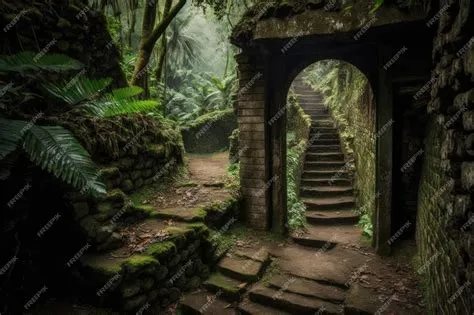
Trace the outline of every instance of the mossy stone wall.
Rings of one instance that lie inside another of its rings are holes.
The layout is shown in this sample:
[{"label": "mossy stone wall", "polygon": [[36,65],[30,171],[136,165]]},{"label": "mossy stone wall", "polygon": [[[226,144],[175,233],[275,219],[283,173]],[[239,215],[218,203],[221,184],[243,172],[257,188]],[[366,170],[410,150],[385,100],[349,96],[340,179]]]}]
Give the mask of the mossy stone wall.
[{"label": "mossy stone wall", "polygon": [[193,153],[209,153],[228,150],[230,142],[229,138],[234,130],[237,128],[237,119],[232,108],[227,110],[214,112],[202,116],[181,129],[186,152]]},{"label": "mossy stone wall", "polygon": [[472,34],[474,27],[474,3],[470,1],[453,2],[442,0],[438,6],[448,8],[441,16],[437,24],[437,34],[433,43],[433,59],[435,68],[432,74],[431,86],[431,99],[428,108],[430,114],[425,143],[425,152],[418,199],[418,214],[417,243],[419,247],[419,270],[425,283],[428,312],[432,314],[472,314],[474,307],[473,282],[474,284],[474,245],[473,231],[474,155],[473,151],[474,127],[474,54]]}]

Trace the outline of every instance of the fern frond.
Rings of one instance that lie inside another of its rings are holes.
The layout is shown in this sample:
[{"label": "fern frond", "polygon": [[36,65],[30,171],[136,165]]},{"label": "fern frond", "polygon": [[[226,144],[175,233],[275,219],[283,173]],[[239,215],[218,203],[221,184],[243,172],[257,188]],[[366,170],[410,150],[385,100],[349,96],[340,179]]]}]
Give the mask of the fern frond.
[{"label": "fern frond", "polygon": [[0,56],[0,72],[14,72],[37,71],[41,70],[54,72],[58,72],[82,69],[83,64],[72,58],[62,54],[50,54],[40,55],[30,51],[26,51],[13,55],[4,55]]},{"label": "fern frond", "polygon": [[103,117],[109,117],[119,115],[136,113],[140,112],[149,111],[157,107],[159,104],[158,102],[151,100],[121,100],[123,101],[116,102],[112,101],[107,103],[103,111]]},{"label": "fern frond", "polygon": [[69,131],[59,126],[38,126],[34,125],[26,133],[23,147],[33,162],[45,170],[84,193],[88,192],[93,195],[101,195],[105,193],[105,185],[98,180],[99,175],[97,167],[91,159],[89,154]]},{"label": "fern frond", "polygon": [[144,92],[144,91],[141,87],[135,86],[131,86],[129,87],[121,88],[113,90],[111,94],[111,98],[112,97],[116,100],[122,100],[134,97]]},{"label": "fern frond", "polygon": [[67,103],[71,105],[76,105],[93,98],[97,97],[99,93],[108,87],[112,83],[112,79],[108,78],[102,79],[90,79],[83,77],[80,73],[68,81],[65,81],[58,85],[56,84],[44,84],[43,86],[48,92]]},{"label": "fern frond", "polygon": [[0,160],[17,149],[19,143],[23,136],[23,131],[28,122],[19,120],[13,120],[2,118],[0,118]]}]

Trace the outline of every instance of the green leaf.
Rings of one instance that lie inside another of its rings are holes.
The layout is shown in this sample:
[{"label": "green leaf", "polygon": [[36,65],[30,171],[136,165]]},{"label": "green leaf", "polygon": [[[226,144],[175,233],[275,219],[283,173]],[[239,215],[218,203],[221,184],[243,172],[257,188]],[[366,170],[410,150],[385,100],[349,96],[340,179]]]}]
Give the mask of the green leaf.
[{"label": "green leaf", "polygon": [[84,193],[88,192],[92,195],[102,195],[106,192],[104,184],[98,180],[99,174],[98,170],[95,164],[91,159],[89,154],[69,131],[60,126],[39,126],[33,125],[26,134],[23,147],[33,162],[56,177],[69,184]]},{"label": "green leaf", "polygon": [[112,79],[108,78],[102,79],[89,79],[85,77],[80,73],[79,73],[69,81],[63,81],[60,85],[47,83],[42,86],[48,91],[48,92],[67,103],[71,105],[76,105],[94,98],[98,97],[98,95],[112,83]]},{"label": "green leaf", "polygon": [[16,150],[18,146],[18,144],[22,138],[24,133],[24,129],[29,122],[18,120],[13,120],[2,118],[0,118],[0,160],[6,156]]},{"label": "green leaf", "polygon": [[83,66],[80,62],[72,58],[62,54],[49,54],[41,55],[28,50],[14,55],[0,55],[0,72],[14,72],[37,71],[41,70],[54,72],[58,72],[74,70],[80,70]]},{"label": "green leaf", "polygon": [[134,97],[139,95],[143,93],[144,91],[141,87],[135,86],[129,86],[131,87],[127,87],[113,90],[111,94],[112,97],[116,100],[122,100]]}]

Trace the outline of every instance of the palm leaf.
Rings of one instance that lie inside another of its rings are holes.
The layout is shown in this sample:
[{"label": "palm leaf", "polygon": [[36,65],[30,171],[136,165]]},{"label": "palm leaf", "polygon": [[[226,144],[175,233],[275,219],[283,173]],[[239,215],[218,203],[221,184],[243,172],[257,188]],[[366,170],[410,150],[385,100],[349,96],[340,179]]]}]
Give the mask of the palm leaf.
[{"label": "palm leaf", "polygon": [[83,76],[79,73],[69,81],[65,81],[58,85],[56,84],[44,84],[43,86],[48,92],[67,103],[71,105],[76,105],[93,98],[97,97],[99,93],[108,87],[112,83],[112,79],[108,78],[102,79],[89,79]]},{"label": "palm leaf", "polygon": [[46,71],[57,72],[82,69],[83,65],[78,61],[65,55],[59,54],[46,54],[42,56],[30,51],[26,51],[13,55],[4,55],[0,56],[0,72],[14,72],[37,71],[42,70]]},{"label": "palm leaf", "polygon": [[33,162],[43,169],[48,171],[58,178],[78,189],[82,192],[87,192],[93,195],[101,195],[105,193],[105,185],[98,180],[99,173],[89,154],[69,131],[60,126],[37,126],[35,125],[26,133],[23,147]]}]

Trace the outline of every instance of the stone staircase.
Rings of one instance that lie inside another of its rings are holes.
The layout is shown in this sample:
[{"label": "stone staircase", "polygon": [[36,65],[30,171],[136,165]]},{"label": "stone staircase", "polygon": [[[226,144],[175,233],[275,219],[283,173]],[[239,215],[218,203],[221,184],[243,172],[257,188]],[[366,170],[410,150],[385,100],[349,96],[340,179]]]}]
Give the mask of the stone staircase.
[{"label": "stone staircase", "polygon": [[300,81],[295,81],[294,88],[301,106],[306,113],[312,117],[312,123],[309,138],[309,146],[307,150],[301,182],[300,195],[307,208],[306,218],[309,224],[308,233],[301,235],[293,235],[294,241],[301,245],[319,248],[325,244],[332,246],[339,242],[349,242],[358,240],[359,236],[358,232],[353,229],[353,225],[358,222],[358,215],[352,211],[355,207],[355,199],[353,195],[352,173],[347,166],[335,122],[331,117],[323,102],[322,96]]}]

